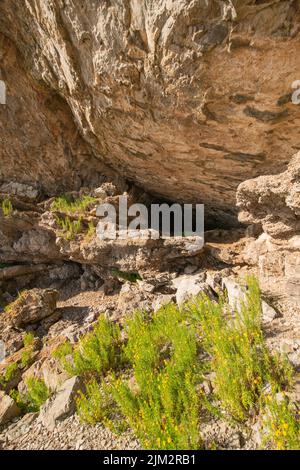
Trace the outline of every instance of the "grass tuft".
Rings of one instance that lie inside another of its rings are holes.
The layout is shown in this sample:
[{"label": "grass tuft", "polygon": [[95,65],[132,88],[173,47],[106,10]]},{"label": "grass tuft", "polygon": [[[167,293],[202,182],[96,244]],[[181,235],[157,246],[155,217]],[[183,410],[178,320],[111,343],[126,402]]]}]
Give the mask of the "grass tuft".
[{"label": "grass tuft", "polygon": [[89,207],[97,202],[97,199],[90,196],[84,196],[80,198],[74,200],[68,196],[62,196],[55,199],[51,206],[51,210],[55,212],[62,212],[70,215],[75,214],[84,214]]},{"label": "grass tuft", "polygon": [[1,206],[4,217],[9,217],[13,212],[13,207],[11,201],[7,198],[6,198],[2,201]]}]

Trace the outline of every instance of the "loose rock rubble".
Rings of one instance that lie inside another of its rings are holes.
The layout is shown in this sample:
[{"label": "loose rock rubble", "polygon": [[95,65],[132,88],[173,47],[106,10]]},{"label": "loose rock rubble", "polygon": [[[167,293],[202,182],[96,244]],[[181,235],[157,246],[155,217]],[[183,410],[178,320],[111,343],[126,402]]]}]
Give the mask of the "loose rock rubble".
[{"label": "loose rock rubble", "polygon": [[22,420],[12,424],[6,429],[5,433],[0,433],[0,449],[12,450],[16,449],[25,450],[136,450],[140,448],[139,443],[130,432],[124,433],[120,438],[99,424],[93,426],[80,423],[76,416],[72,416],[57,425],[52,432],[41,424],[37,422],[37,415],[26,415]]}]

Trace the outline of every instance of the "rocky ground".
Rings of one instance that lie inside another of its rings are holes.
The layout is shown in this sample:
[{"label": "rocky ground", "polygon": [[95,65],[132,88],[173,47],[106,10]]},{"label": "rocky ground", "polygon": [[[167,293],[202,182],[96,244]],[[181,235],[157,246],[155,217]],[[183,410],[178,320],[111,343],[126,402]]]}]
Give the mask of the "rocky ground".
[{"label": "rocky ground", "polygon": [[[238,281],[250,273],[259,277],[263,296],[263,325],[269,347],[287,354],[295,370],[294,399],[299,402],[300,334],[298,256],[298,177],[299,154],[294,157],[287,171],[279,177],[261,177],[242,185],[238,193],[238,203],[241,210],[241,219],[248,222],[249,227],[232,230],[213,229],[205,233],[205,247],[196,245],[193,237],[164,240],[116,240],[104,242],[97,238],[95,231],[88,233],[86,228],[91,221],[95,227],[97,222],[95,207],[101,201],[117,204],[120,188],[110,181],[88,193],[95,198],[82,212],[71,216],[83,219],[81,231],[68,237],[57,222],[57,217],[67,216],[53,209],[53,200],[38,201],[27,186],[15,186],[1,196],[3,200],[9,197],[12,202],[12,210],[1,214],[1,258],[4,262],[0,271],[3,306],[8,305],[16,298],[17,291],[23,291],[14,307],[3,310],[0,319],[0,337],[6,347],[6,357],[0,364],[0,372],[3,377],[12,364],[17,364],[17,372],[1,385],[0,420],[1,427],[0,440],[2,449],[135,449],[140,445],[130,432],[118,437],[101,426],[91,426],[80,423],[75,413],[74,396],[80,385],[75,379],[71,380],[51,354],[67,338],[74,345],[81,335],[91,330],[101,314],[114,321],[121,323],[137,309],[152,311],[171,301],[181,305],[190,297],[202,292],[214,296],[218,290],[225,288],[232,306],[242,294]],[[201,433],[221,448],[256,448],[260,443],[254,423],[242,429],[211,418],[202,426]],[[8,394],[13,388],[24,392],[26,379],[31,376],[42,378],[53,394],[48,408],[19,418],[20,412]],[[34,337],[31,352],[24,365],[24,354],[29,350],[24,341],[24,334],[32,331]],[[130,187],[127,194],[133,203],[138,196],[149,202],[149,196]],[[277,212],[272,216],[273,199],[280,200],[282,218],[278,220]],[[87,189],[72,196],[78,199],[87,193]]]},{"label": "rocky ground", "polygon": [[30,414],[10,425],[4,432],[0,434],[0,448],[10,450],[20,449],[21,450],[135,450],[140,448],[139,443],[130,432],[126,433],[119,437],[111,432],[106,428],[99,424],[93,426],[80,423],[76,416],[72,416],[59,423],[53,431],[49,430],[41,423],[37,423],[37,414]]},{"label": "rocky ground", "polygon": [[[293,82],[299,80],[300,5],[298,1],[210,0],[144,0],[89,2],[74,0],[0,0],[0,86],[6,91],[5,103],[0,105],[0,356],[0,445],[3,449],[34,448],[133,448],[139,445],[131,434],[118,437],[98,425],[93,427],[79,423],[75,413],[74,394],[81,384],[72,381],[52,356],[53,351],[67,339],[75,345],[81,335],[91,330],[101,314],[122,325],[135,309],[153,311],[172,300],[179,305],[192,296],[204,292],[215,298],[217,291],[227,292],[232,307],[242,294],[239,281],[250,273],[258,278],[262,291],[264,332],[270,349],[286,353],[295,370],[294,400],[300,401],[300,198],[299,107],[292,101]],[[205,243],[194,237],[152,240],[136,238],[101,241],[95,234],[99,220],[96,209],[100,203],[110,203],[117,209],[120,195],[128,196],[128,204],[173,201],[205,204]],[[255,423],[248,423],[250,432],[211,419],[203,425],[202,433],[221,448],[255,448],[260,444]],[[52,394],[48,408],[21,418],[19,410],[10,393],[26,391],[26,380],[32,376],[42,378]],[[80,203],[76,209],[57,204],[57,198],[63,195]]]}]

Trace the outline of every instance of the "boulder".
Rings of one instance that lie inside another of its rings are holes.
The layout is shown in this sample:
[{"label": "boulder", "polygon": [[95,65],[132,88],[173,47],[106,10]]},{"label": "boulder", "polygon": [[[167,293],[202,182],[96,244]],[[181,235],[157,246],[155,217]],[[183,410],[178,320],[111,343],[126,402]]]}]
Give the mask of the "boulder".
[{"label": "boulder", "polygon": [[227,293],[229,306],[234,310],[241,311],[241,307],[242,303],[246,300],[245,288],[244,288],[232,278],[224,278],[222,281],[223,289],[225,286]]},{"label": "boulder", "polygon": [[212,295],[212,291],[210,287],[205,283],[205,274],[197,274],[195,275],[184,275],[180,276],[172,281],[173,286],[176,290],[176,303],[180,306],[190,298],[195,296],[202,292],[210,296]]},{"label": "boulder", "polygon": [[9,422],[14,418],[20,415],[20,410],[12,398],[4,393],[4,392],[0,391],[0,426]]},{"label": "boulder", "polygon": [[38,420],[46,427],[51,430],[53,430],[58,422],[63,420],[71,415],[75,412],[76,408],[76,397],[79,391],[82,391],[84,388],[83,383],[80,377],[75,376],[67,380],[58,390],[55,396],[48,399],[41,409],[40,414]]}]

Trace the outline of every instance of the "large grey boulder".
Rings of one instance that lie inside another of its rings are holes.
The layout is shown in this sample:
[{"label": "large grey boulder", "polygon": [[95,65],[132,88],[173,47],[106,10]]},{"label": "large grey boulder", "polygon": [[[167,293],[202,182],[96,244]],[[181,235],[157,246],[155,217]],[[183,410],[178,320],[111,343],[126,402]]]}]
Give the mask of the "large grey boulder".
[{"label": "large grey boulder", "polygon": [[4,393],[4,392],[0,391],[0,426],[9,422],[14,418],[20,415],[20,410],[12,398]]},{"label": "large grey boulder", "polygon": [[76,408],[76,399],[79,391],[83,391],[84,387],[82,381],[78,375],[67,380],[59,389],[56,395],[48,399],[41,409],[40,414],[38,421],[42,423],[46,427],[51,430],[53,430],[58,422],[63,420],[71,415],[75,412]]}]

